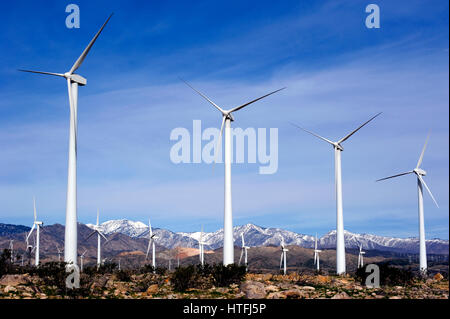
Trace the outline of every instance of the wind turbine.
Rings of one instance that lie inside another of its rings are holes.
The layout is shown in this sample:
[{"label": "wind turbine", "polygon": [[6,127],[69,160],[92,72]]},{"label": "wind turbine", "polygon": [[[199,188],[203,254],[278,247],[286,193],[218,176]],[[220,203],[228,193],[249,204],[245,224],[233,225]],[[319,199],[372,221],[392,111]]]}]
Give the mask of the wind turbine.
[{"label": "wind turbine", "polygon": [[320,254],[321,250],[318,249],[317,242],[317,233],[315,238],[314,255],[314,264],[316,265],[316,269],[318,273],[320,270]]},{"label": "wind turbine", "polygon": [[280,271],[282,267],[283,264],[283,269],[284,275],[286,275],[287,269],[286,259],[286,255],[287,251],[290,251],[286,248],[285,247],[284,239],[282,236],[281,245],[281,250],[280,267]]},{"label": "wind turbine", "polygon": [[14,240],[10,240],[9,246],[10,254],[10,258],[12,265],[14,262],[14,249],[13,244]]},{"label": "wind turbine", "polygon": [[384,178],[378,180],[376,181],[380,181],[397,177],[414,173],[417,177],[418,193],[418,203],[419,225],[419,235],[420,257],[420,270],[424,275],[427,271],[427,261],[426,250],[425,231],[424,218],[423,195],[423,186],[425,187],[435,204],[439,209],[439,207],[431,191],[425,182],[423,177],[426,175],[426,171],[420,168],[430,135],[429,133],[416,166],[413,170]]},{"label": "wind turbine", "polygon": [[61,260],[61,256],[62,252],[57,244],[55,244],[57,249],[58,257],[58,262],[62,261]]},{"label": "wind turbine", "polygon": [[340,275],[346,273],[345,250],[344,229],[343,216],[342,189],[341,159],[341,153],[344,149],[341,144],[348,139],[365,125],[381,114],[380,112],[361,125],[356,129],[338,141],[334,142],[315,133],[293,124],[293,125],[314,136],[332,145],[334,149],[335,159],[335,182],[336,204],[337,217],[336,234],[336,262],[337,274]]},{"label": "wind turbine", "polygon": [[222,121],[219,138],[215,161],[217,161],[218,154],[224,128],[225,126],[225,151],[224,162],[225,172],[224,195],[224,235],[223,258],[223,263],[225,266],[234,263],[234,248],[233,237],[232,214],[232,204],[231,181],[231,123],[234,119],[232,113],[266,97],[284,89],[284,88],[279,89],[239,106],[226,110],[224,110],[206,96],[191,86],[190,84],[183,80],[186,84],[221,112],[222,116]]},{"label": "wind turbine", "polygon": [[83,263],[84,257],[87,251],[85,248],[84,252],[80,255],[80,270],[82,273],[83,269]]},{"label": "wind turbine", "polygon": [[83,77],[74,73],[81,65],[95,42],[112,15],[112,13],[79,57],[68,72],[64,73],[56,73],[26,70],[20,70],[18,71],[62,77],[67,80],[70,109],[69,149],[68,172],[68,182],[66,204],[65,244],[64,251],[64,262],[77,264],[77,175],[77,119],[78,97],[78,86],[83,86],[87,84],[87,80]]},{"label": "wind turbine", "polygon": [[39,251],[40,235],[40,227],[43,226],[43,222],[37,220],[36,204],[35,199],[33,196],[34,219],[34,222],[30,231],[26,238],[27,246],[29,246],[28,244],[28,240],[35,228],[36,228],[36,243],[34,248],[36,249],[35,258],[35,266],[38,267],[39,265],[39,255],[40,249]]},{"label": "wind turbine", "polygon": [[147,250],[146,255],[146,260],[148,259],[148,255],[150,250],[150,247],[152,247],[152,266],[155,273],[156,265],[156,258],[155,239],[160,238],[153,234],[150,218],[149,220],[149,241]]},{"label": "wind turbine", "polygon": [[204,266],[204,245],[206,244],[203,240],[203,226],[202,224],[200,238],[198,241],[199,247],[199,256],[201,265]]},{"label": "wind turbine", "polygon": [[358,261],[358,268],[362,268],[364,265],[363,255],[366,253],[362,250],[362,246],[360,243],[359,247],[360,249],[359,248]]},{"label": "wind turbine", "polygon": [[244,257],[244,263],[246,268],[246,272],[248,269],[248,265],[247,250],[251,248],[249,246],[245,246],[244,236],[242,232],[241,234],[241,238],[242,242],[241,253],[239,261],[239,266],[241,263],[242,257]]},{"label": "wind turbine", "polygon": [[87,240],[92,236],[95,234],[97,234],[97,243],[98,241],[97,250],[97,268],[99,268],[100,267],[102,263],[101,256],[101,237],[103,237],[107,242],[107,239],[103,233],[101,232],[99,224],[99,210],[97,210],[97,220],[96,225],[93,226],[94,230],[93,231],[86,239]]}]

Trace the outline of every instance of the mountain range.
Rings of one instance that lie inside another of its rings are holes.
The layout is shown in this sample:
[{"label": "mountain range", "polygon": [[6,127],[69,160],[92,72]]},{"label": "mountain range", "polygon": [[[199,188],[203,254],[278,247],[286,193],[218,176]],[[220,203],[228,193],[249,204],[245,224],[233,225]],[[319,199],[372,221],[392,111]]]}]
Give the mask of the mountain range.
[{"label": "mountain range", "polygon": [[[279,246],[283,237],[286,245],[294,245],[306,248],[313,248],[315,237],[310,235],[300,234],[290,231],[277,228],[266,228],[251,224],[233,227],[234,242],[236,246],[241,246],[241,234],[244,235],[246,245],[251,247],[270,246]],[[357,234],[345,231],[345,237],[346,249],[359,248],[359,244],[366,250],[373,250],[388,251],[402,253],[418,253],[419,247],[419,242],[418,238],[400,238],[380,236],[368,234]],[[154,227],[153,231],[159,237],[156,241],[157,244],[166,248],[171,249],[178,247],[198,247],[197,241],[200,236],[200,232],[194,232],[190,233],[182,232],[173,232],[169,230]],[[148,238],[149,231],[148,226],[143,223],[122,219],[120,220],[111,220],[100,224],[100,229],[107,235],[118,233],[134,238]],[[426,241],[427,249],[427,253],[432,254],[449,254],[449,241],[440,239],[431,239]],[[220,248],[223,242],[223,228],[214,232],[204,232],[203,238],[207,245],[207,248],[214,250]],[[336,232],[334,229],[318,239],[318,247],[324,249],[335,248],[336,244]],[[93,224],[86,224],[87,227],[93,228]]]}]

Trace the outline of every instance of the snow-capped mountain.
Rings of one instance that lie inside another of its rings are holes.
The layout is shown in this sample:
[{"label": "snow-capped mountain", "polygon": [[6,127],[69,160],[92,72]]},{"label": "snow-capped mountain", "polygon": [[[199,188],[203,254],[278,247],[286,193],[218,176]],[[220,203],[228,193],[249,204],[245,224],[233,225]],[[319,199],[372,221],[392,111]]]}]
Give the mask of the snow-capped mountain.
[{"label": "snow-capped mountain", "polygon": [[[266,228],[250,224],[240,226],[233,227],[233,233],[235,245],[241,246],[241,234],[244,235],[246,245],[251,246],[265,246],[272,245],[279,246],[283,237],[286,245],[296,245],[307,248],[314,248],[314,236],[300,234],[290,231],[277,228]],[[368,234],[354,234],[345,230],[345,236],[346,248],[358,248],[361,244],[365,250],[373,249],[406,253],[417,253],[419,248],[419,243],[417,238],[402,238],[386,237]],[[156,241],[156,243],[167,248],[184,247],[198,247],[197,241],[200,237],[200,232],[194,232],[190,233],[180,232],[176,233],[169,230],[154,228],[153,230],[159,238]],[[148,226],[141,222],[135,222],[127,220],[111,220],[101,224],[100,228],[105,234],[109,234],[118,232],[132,237],[143,238],[148,238]],[[216,249],[222,247],[223,241],[223,228],[214,232],[206,232],[203,234],[207,249]],[[449,254],[449,240],[432,239],[427,241],[427,253],[444,254]],[[335,248],[336,242],[336,232],[334,229],[317,240],[320,248]],[[87,226],[92,228],[94,225],[88,224]]]},{"label": "snow-capped mountain", "polygon": [[[355,234],[344,230],[344,235],[346,248],[358,248],[361,244],[363,248],[368,250],[373,249],[406,253],[417,253],[419,249],[419,238],[404,238],[386,237],[369,234]],[[444,254],[449,254],[449,241],[438,239],[426,240],[427,253]],[[323,236],[318,240],[321,248],[334,248],[336,244],[336,231],[333,230]]]},{"label": "snow-capped mountain", "polygon": [[[104,234],[119,233],[125,234],[131,237],[140,237],[143,233],[148,232],[148,225],[138,221],[136,222],[124,219],[119,220],[113,220],[107,221],[101,224],[99,228]],[[92,224],[86,224],[89,228],[93,228],[95,226]]]}]

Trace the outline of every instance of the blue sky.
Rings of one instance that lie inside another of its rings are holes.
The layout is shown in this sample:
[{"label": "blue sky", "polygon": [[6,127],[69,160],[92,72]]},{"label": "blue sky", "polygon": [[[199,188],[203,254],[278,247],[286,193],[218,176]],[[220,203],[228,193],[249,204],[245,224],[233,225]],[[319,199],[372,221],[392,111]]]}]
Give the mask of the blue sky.
[{"label": "blue sky", "polygon": [[[54,72],[66,72],[110,13],[115,13],[78,72],[88,79],[88,85],[79,89],[78,134],[78,219],[84,223],[94,223],[96,208],[100,207],[102,220],[125,218],[144,221],[151,216],[154,226],[179,231],[197,231],[203,223],[207,232],[223,227],[223,164],[218,164],[214,172],[208,164],[173,164],[170,160],[170,132],[177,127],[192,129],[192,120],[202,120],[202,127],[220,127],[220,114],[178,79],[185,78],[221,106],[235,106],[283,86],[287,89],[236,113],[233,127],[279,128],[279,169],[275,175],[258,175],[258,164],[233,164],[233,214],[235,225],[252,223],[267,227],[279,227],[306,234],[323,234],[335,228],[334,171],[332,150],[330,146],[290,125],[291,120],[331,139],[339,139],[379,111],[383,114],[344,143],[342,158],[345,229],[354,232],[404,237],[417,236],[418,229],[416,181],[412,175],[376,184],[375,179],[414,168],[428,131],[432,132],[423,163],[428,183],[440,205],[439,210],[425,194],[426,237],[448,238],[449,210],[449,100],[448,1],[247,1],[71,1],[23,1],[3,3],[0,16],[0,219],[2,223],[30,224],[32,220],[32,196],[36,194],[39,217],[47,224],[65,222],[69,112],[66,84],[60,79],[16,72],[19,67]],[[368,3],[378,3],[381,13],[381,29],[367,29],[365,8]],[[81,11],[81,29],[67,29],[65,8],[68,3],[77,3]]]}]

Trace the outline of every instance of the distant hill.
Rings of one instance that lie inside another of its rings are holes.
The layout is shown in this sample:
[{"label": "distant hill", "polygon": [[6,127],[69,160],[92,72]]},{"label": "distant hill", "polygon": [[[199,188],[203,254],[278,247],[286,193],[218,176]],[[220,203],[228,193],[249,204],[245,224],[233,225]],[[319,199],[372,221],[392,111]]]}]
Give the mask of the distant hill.
[{"label": "distant hill", "polygon": [[30,231],[31,228],[26,226],[20,225],[4,224],[0,223],[0,237],[7,236],[19,233],[27,232]]}]

